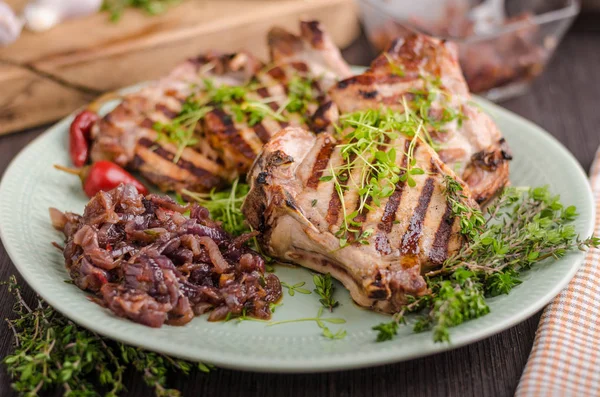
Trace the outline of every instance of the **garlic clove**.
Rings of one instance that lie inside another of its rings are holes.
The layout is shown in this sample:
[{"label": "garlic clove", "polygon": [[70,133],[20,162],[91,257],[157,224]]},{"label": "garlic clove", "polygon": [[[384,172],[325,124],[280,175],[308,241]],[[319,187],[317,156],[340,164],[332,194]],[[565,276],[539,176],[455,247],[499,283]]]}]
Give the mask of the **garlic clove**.
[{"label": "garlic clove", "polygon": [[60,23],[68,19],[94,14],[100,10],[102,4],[102,0],[32,0],[26,6],[23,12],[27,29],[35,32],[39,32],[47,30]]},{"label": "garlic clove", "polygon": [[58,10],[45,5],[32,4],[28,4],[23,11],[23,15],[25,19],[27,29],[36,32],[40,32],[48,30],[60,22],[61,16]]}]

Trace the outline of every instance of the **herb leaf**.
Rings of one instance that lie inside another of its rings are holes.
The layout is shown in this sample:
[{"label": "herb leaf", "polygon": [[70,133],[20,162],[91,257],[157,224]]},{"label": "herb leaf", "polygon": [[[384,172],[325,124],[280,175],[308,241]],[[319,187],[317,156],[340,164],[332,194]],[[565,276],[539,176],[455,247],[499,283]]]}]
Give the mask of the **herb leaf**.
[{"label": "herb leaf", "polygon": [[575,206],[564,207],[557,196],[553,196],[546,187],[526,189],[518,188],[505,188],[499,198],[489,206],[485,217],[477,211],[461,206],[462,186],[454,179],[446,179],[447,198],[453,209],[453,214],[460,219],[462,232],[468,239],[468,243],[452,256],[446,260],[440,269],[428,272],[425,277],[432,294],[417,298],[395,315],[394,322],[380,324],[373,328],[378,331],[377,341],[389,340],[395,336],[396,326],[403,319],[406,312],[425,311],[413,326],[416,333],[432,329],[434,341],[449,342],[449,328],[490,313],[484,298],[508,293],[522,282],[519,277],[521,272],[548,258],[560,258],[573,249],[585,250],[591,247],[600,247],[600,239],[593,236],[581,241],[570,223],[577,215]]},{"label": "herb leaf", "polygon": [[377,325],[372,327],[373,330],[378,331],[376,341],[381,342],[393,339],[397,334],[398,330],[398,322],[394,320],[390,322],[386,323],[381,323]]},{"label": "herb leaf", "polygon": [[303,294],[311,294],[311,291],[305,288],[301,288],[305,285],[305,282],[300,282],[293,285],[289,285],[289,284],[285,282],[281,282],[282,286],[288,289],[288,292],[290,296],[294,296],[296,292]]},{"label": "herb leaf", "polygon": [[34,306],[29,306],[23,298],[15,277],[11,276],[6,284],[16,301],[13,311],[16,315],[15,319],[7,320],[9,328],[13,331],[15,342],[14,352],[2,359],[7,371],[13,380],[12,388],[19,393],[26,395],[38,395],[42,391],[63,388],[65,395],[95,396],[99,395],[114,396],[127,394],[122,380],[125,370],[130,367],[140,374],[146,384],[154,390],[156,396],[180,396],[180,391],[167,387],[167,376],[172,370],[186,375],[193,371],[209,372],[214,366],[200,363],[197,364],[125,345],[102,337],[77,325],[61,315],[39,298]]},{"label": "herb leaf", "polygon": [[245,220],[245,218],[241,210],[241,206],[249,191],[249,185],[239,182],[239,178],[236,178],[228,189],[217,192],[213,189],[210,193],[197,193],[184,189],[180,192],[188,198],[190,198],[209,210],[212,219],[221,222],[224,230],[229,233],[235,236],[251,231]]},{"label": "herb leaf", "polygon": [[328,273],[323,275],[321,274],[316,274],[313,276],[313,280],[315,287],[314,292],[318,294],[321,298],[319,301],[323,306],[331,311],[340,304],[333,298],[333,294],[335,290],[332,279],[331,275],[332,274]]}]

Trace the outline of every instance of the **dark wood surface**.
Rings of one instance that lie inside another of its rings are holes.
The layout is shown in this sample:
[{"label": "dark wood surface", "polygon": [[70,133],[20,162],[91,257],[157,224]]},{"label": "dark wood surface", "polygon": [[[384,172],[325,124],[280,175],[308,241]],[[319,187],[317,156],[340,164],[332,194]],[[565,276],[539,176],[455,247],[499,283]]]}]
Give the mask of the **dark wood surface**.
[{"label": "dark wood surface", "polygon": [[[297,375],[263,374],[225,370],[217,370],[210,374],[188,377],[172,377],[172,385],[180,388],[185,396],[307,396],[342,396],[346,397],[365,396],[389,397],[394,396],[510,396],[514,393],[532,345],[540,314],[540,313],[504,332],[474,344],[445,353],[393,365],[342,372]],[[582,29],[568,34],[542,77],[534,83],[531,91],[522,97],[504,102],[503,106],[539,124],[566,145],[587,171],[600,140],[600,32]],[[0,172],[3,173],[11,159],[29,142],[41,133],[44,127],[0,138]],[[374,54],[363,37],[343,53],[348,61],[355,64],[366,64]],[[127,377],[128,396],[147,396],[151,395],[136,375]],[[11,274],[18,274],[3,248],[0,244],[0,280],[7,280]],[[11,348],[12,336],[6,327],[0,325],[0,357],[4,357]],[[11,317],[12,298],[3,290],[0,294],[0,318]],[[10,382],[3,368],[0,372],[0,396],[14,395],[9,391]],[[27,299],[33,300],[33,293],[26,285],[24,291]],[[399,340],[391,343],[403,343]]]}]

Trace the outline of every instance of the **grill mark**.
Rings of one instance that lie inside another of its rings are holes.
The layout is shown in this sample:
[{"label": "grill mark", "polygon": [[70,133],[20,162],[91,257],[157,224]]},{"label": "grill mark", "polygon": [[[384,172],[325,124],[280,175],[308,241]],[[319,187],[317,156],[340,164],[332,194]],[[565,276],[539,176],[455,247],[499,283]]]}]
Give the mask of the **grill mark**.
[{"label": "grill mark", "polygon": [[261,122],[259,122],[252,127],[254,131],[259,138],[263,144],[269,141],[270,137],[269,133]]},{"label": "grill mark", "polygon": [[[257,90],[257,93],[263,98],[267,98],[271,95],[270,94],[267,88],[263,87],[262,87]],[[279,105],[274,101],[270,101],[267,105],[275,112],[279,110]]]},{"label": "grill mark", "polygon": [[277,66],[268,71],[267,74],[268,74],[272,77],[277,80],[282,81],[284,80],[286,76],[284,71],[281,67]]},{"label": "grill mark", "polygon": [[320,95],[324,93],[324,91],[317,80],[313,80],[311,85],[313,89],[315,89],[319,94]]},{"label": "grill mark", "polygon": [[429,258],[433,264],[440,265],[446,260],[448,253],[448,246],[454,221],[454,217],[452,213],[452,208],[451,204],[447,202],[445,211],[441,221],[435,234],[435,238],[430,251]]},{"label": "grill mark", "polygon": [[300,62],[296,61],[297,62],[292,62],[291,65],[294,69],[300,72],[304,72],[305,73],[309,71],[308,67],[304,62]]},{"label": "grill mark", "polygon": [[416,207],[410,220],[408,228],[403,237],[401,242],[400,251],[402,255],[415,255],[419,253],[418,243],[421,236],[423,223],[434,189],[434,178],[428,178],[419,197],[417,207]]},{"label": "grill mark", "polygon": [[149,129],[153,129],[154,123],[154,121],[149,118],[145,118],[140,124],[141,127]]},{"label": "grill mark", "polygon": [[[270,138],[270,134],[269,133],[261,122],[259,122],[252,127],[254,131],[264,145]],[[262,98],[266,98],[270,95],[266,87],[262,87],[258,89],[257,88],[257,92]]]},{"label": "grill mark", "polygon": [[220,124],[217,129],[217,133],[221,132],[223,136],[219,139],[223,139],[231,144],[240,154],[249,159],[254,159],[255,155],[253,150],[243,138],[235,127],[231,116],[230,116],[221,109],[214,109],[206,116],[212,115],[220,121]]},{"label": "grill mark", "polygon": [[378,91],[377,90],[373,90],[369,91],[359,90],[359,95],[366,99],[373,99],[377,97],[378,93]]},{"label": "grill mark", "polygon": [[[214,175],[210,172],[202,168],[198,167],[193,163],[182,158],[181,157],[175,165],[181,168],[187,170],[202,181],[202,185],[211,186],[215,186],[219,184],[220,178]],[[174,158],[174,154],[149,139],[144,137],[139,140],[137,143],[147,148],[154,148],[153,152],[163,158],[171,162]]]},{"label": "grill mark", "polygon": [[316,21],[309,21],[307,22],[301,22],[301,35],[305,38],[309,37],[311,44],[314,48],[322,50],[325,47],[324,34],[320,27],[320,22]]},{"label": "grill mark", "polygon": [[[366,220],[367,215],[369,211],[368,206],[371,204],[372,200],[372,196],[368,196],[365,202],[365,205],[359,213],[354,219],[355,222],[362,223]],[[360,207],[360,197],[358,201],[357,200],[357,205],[355,210],[358,211]],[[358,233],[362,233],[363,228],[361,226]]]},{"label": "grill mark", "polygon": [[265,98],[269,96],[270,95],[267,88],[265,87],[259,87],[256,92],[263,98]]},{"label": "grill mark", "polygon": [[334,187],[331,198],[329,202],[328,209],[326,217],[326,221],[330,226],[336,224],[338,219],[341,208],[341,203],[340,198],[337,191]]},{"label": "grill mark", "polygon": [[[406,183],[403,181],[399,181],[396,186],[394,191],[387,202],[380,222],[378,225],[378,229],[386,233],[390,233],[391,232],[396,215],[403,193]],[[401,164],[401,168],[406,168],[408,159],[407,160],[407,155],[404,155]],[[406,138],[404,148],[404,152],[408,153],[410,141]],[[416,153],[417,146],[416,148],[414,153]]]},{"label": "grill mark", "polygon": [[279,124],[282,129],[285,128],[287,128],[289,125],[289,123],[285,121],[278,121]]},{"label": "grill mark", "polygon": [[377,80],[374,75],[368,73],[359,75],[353,76],[346,79],[338,82],[336,86],[339,89],[345,89],[350,86],[355,84],[359,85],[368,86],[372,86]]},{"label": "grill mark", "polygon": [[[328,207],[327,215],[326,216],[326,220],[330,226],[331,226],[337,223],[342,204],[338,193],[334,186],[334,187],[330,201]],[[342,180],[343,179],[348,180],[349,176],[348,172],[344,171],[340,176]],[[357,155],[352,154],[348,160],[349,164],[353,162],[356,156]],[[342,186],[342,195],[345,190]]]},{"label": "grill mark", "polygon": [[333,102],[329,100],[328,102],[321,104],[317,109],[313,115],[310,120],[309,126],[313,132],[318,133],[322,132],[326,130],[328,126],[332,124],[332,121],[330,117],[330,109],[332,108]]},{"label": "grill mark", "polygon": [[307,187],[312,188],[316,188],[318,186],[324,170],[327,165],[335,147],[335,143],[329,138],[326,138],[323,145],[318,153],[309,178],[307,182]]},{"label": "grill mark", "polygon": [[[368,196],[366,200],[366,204],[360,212],[354,219],[357,222],[361,223],[365,221],[369,211],[368,207],[372,201],[372,196]],[[385,151],[387,143],[388,145],[390,141],[389,136],[385,136],[383,144],[378,145],[378,151]],[[360,198],[358,199],[355,211],[358,211],[360,207]],[[362,233],[362,226],[360,229]]]},{"label": "grill mark", "polygon": [[155,105],[155,110],[160,112],[168,118],[171,119],[175,118],[179,113],[172,110],[164,104],[160,103],[159,103]]}]

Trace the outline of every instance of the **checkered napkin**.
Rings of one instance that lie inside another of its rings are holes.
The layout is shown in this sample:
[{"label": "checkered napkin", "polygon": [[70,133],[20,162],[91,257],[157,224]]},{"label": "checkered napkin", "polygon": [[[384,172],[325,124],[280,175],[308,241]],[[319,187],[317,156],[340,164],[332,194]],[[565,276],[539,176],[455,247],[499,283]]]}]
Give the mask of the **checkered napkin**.
[{"label": "checkered napkin", "polygon": [[[559,294],[544,310],[530,356],[516,392],[516,397],[549,396],[600,396],[600,250],[593,249],[588,252],[585,262],[566,289]],[[596,220],[595,234],[600,236],[600,148],[591,170],[590,179],[596,202]]]}]

